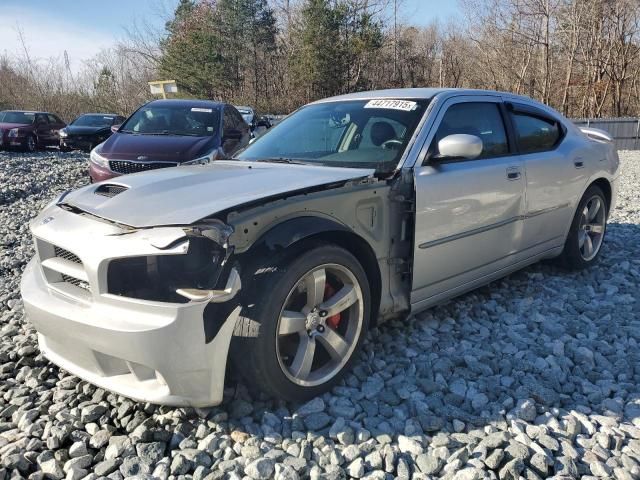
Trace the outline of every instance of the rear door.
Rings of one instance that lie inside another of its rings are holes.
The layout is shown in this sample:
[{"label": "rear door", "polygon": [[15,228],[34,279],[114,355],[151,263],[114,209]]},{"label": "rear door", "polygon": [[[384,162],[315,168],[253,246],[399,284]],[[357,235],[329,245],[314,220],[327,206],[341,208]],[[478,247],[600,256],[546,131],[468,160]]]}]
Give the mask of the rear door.
[{"label": "rear door", "polygon": [[575,202],[587,180],[586,157],[581,152],[582,145],[573,144],[571,138],[565,138],[565,130],[561,122],[546,112],[531,105],[514,103],[507,103],[519,150],[524,166],[526,177],[526,203],[524,228],[522,240],[522,258],[535,255],[562,244],[576,207]]},{"label": "rear door", "polygon": [[65,127],[66,125],[60,118],[55,115],[51,114],[47,114],[47,116],[51,130],[51,144],[58,145],[59,141],[59,130]]},{"label": "rear door", "polygon": [[[525,188],[522,161],[516,154],[507,134],[506,112],[499,96],[465,96],[448,99],[440,109],[427,140],[429,150],[424,165],[415,166],[416,215],[412,304],[428,303],[441,294],[453,293],[490,274],[514,264],[522,231]],[[483,151],[479,157],[471,160],[460,158],[438,158],[438,142],[451,134],[470,134],[480,137],[483,142]]]},{"label": "rear door", "polygon": [[35,123],[35,129],[39,145],[42,146],[48,146],[53,144],[54,140],[54,135],[52,130],[52,126],[49,122],[49,120],[46,114],[36,114]]}]

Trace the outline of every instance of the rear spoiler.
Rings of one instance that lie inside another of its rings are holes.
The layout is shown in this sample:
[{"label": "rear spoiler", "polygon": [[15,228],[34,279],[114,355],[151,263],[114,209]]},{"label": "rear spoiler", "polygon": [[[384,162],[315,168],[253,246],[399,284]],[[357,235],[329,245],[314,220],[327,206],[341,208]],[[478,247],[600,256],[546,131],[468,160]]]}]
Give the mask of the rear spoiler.
[{"label": "rear spoiler", "polygon": [[597,141],[608,143],[613,143],[614,139],[607,131],[600,129],[590,127],[586,127],[580,126],[579,129],[591,139]]}]

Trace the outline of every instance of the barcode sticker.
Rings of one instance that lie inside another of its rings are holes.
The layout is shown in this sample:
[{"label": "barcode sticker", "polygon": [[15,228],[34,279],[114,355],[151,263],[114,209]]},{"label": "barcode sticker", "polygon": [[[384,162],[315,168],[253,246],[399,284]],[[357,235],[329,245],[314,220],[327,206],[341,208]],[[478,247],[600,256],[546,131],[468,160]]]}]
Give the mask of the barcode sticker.
[{"label": "barcode sticker", "polygon": [[364,108],[373,108],[390,109],[406,111],[411,111],[417,108],[417,103],[413,101],[402,100],[388,99],[375,99],[377,100],[372,100],[367,103]]}]

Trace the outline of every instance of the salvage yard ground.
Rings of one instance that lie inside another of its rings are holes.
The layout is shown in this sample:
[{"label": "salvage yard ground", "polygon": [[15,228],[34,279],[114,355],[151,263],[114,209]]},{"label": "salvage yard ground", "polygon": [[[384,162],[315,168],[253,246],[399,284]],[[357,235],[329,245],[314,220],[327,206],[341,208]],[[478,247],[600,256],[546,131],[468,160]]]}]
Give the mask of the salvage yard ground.
[{"label": "salvage yard ground", "polygon": [[27,224],[55,194],[87,184],[87,155],[46,152],[30,155],[0,151],[0,478],[69,478],[166,478],[170,475],[196,479],[339,478],[485,478],[608,477],[637,480],[640,475],[640,152],[623,152],[617,209],[612,213],[600,263],[589,271],[567,272],[549,262],[533,266],[404,322],[387,323],[369,334],[356,367],[335,390],[302,406],[251,398],[243,387],[229,388],[226,403],[210,410],[175,409],[137,403],[94,387],[49,364],[38,352],[36,333],[25,318],[19,295],[20,274],[33,252]]}]

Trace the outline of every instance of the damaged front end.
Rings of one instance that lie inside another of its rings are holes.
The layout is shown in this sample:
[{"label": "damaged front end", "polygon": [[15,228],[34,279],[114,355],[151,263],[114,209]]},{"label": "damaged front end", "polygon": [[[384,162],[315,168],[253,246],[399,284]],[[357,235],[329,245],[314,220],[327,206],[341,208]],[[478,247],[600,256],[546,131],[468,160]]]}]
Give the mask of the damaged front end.
[{"label": "damaged front end", "polygon": [[233,250],[228,241],[232,228],[217,220],[203,221],[193,225],[132,228],[81,211],[51,205],[31,223],[37,253],[23,273],[21,289],[27,316],[38,332],[40,348],[46,357],[66,370],[100,387],[141,401],[180,406],[211,406],[222,402],[228,350],[240,310],[236,302],[229,302],[240,289],[240,278],[233,262]]},{"label": "damaged front end", "polygon": [[[145,230],[149,243],[159,250],[158,254],[117,258],[110,261],[107,274],[108,293],[124,297],[162,302],[183,303],[191,301],[220,303],[232,299],[241,288],[240,277],[236,268],[228,264],[234,249],[227,242],[233,231],[232,227],[214,219],[196,225],[181,227],[163,227]],[[177,251],[183,254],[166,254]]]}]

